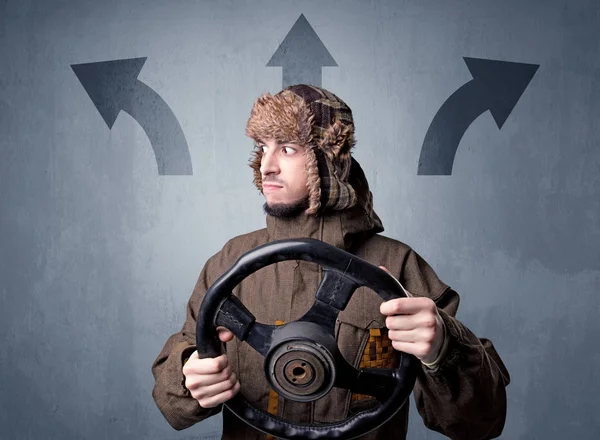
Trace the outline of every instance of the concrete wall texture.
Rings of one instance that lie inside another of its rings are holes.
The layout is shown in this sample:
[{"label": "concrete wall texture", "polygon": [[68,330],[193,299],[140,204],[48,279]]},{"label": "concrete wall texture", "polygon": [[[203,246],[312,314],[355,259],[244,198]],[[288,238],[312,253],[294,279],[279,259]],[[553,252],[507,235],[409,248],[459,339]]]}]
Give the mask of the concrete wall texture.
[{"label": "concrete wall texture", "polygon": [[[151,364],[169,335],[182,326],[186,302],[205,261],[233,236],[263,227],[262,198],[253,186],[248,160],[252,142],[243,133],[252,103],[259,94],[299,80],[320,84],[345,100],[354,112],[358,142],[354,153],[369,179],[387,235],[412,245],[463,298],[458,317],[479,336],[491,338],[512,375],[504,439],[597,439],[600,435],[600,355],[598,310],[600,285],[600,4],[598,0],[300,1],[1,0],[0,13],[0,439],[159,439],[220,438],[220,416],[178,433],[167,425],[152,400]],[[409,434],[412,439],[443,438],[425,428],[413,405]]]}]

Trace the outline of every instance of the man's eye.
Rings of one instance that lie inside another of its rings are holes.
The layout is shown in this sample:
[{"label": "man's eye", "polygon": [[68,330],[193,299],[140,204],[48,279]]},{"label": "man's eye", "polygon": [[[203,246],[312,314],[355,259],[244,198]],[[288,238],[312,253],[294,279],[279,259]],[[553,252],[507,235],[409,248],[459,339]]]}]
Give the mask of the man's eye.
[{"label": "man's eye", "polygon": [[268,148],[264,145],[260,145],[259,148],[263,153],[265,153],[267,149]]},{"label": "man's eye", "polygon": [[286,153],[286,154],[290,155],[288,154],[293,154],[297,151],[293,148],[288,146],[284,146],[286,147],[283,147]]}]

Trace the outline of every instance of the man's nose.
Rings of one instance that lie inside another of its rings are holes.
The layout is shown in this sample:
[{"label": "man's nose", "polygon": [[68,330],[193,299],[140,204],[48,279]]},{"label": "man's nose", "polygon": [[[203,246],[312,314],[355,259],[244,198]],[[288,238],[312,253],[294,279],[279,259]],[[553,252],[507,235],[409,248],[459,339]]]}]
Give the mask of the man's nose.
[{"label": "man's nose", "polygon": [[279,170],[278,161],[275,155],[269,150],[265,153],[263,153],[260,167],[260,171],[263,176],[270,174],[278,174]]}]

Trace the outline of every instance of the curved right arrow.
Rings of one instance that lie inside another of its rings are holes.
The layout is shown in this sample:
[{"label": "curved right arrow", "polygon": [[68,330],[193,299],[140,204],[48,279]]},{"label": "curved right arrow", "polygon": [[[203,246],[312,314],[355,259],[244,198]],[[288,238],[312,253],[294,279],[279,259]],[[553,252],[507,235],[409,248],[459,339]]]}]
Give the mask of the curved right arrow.
[{"label": "curved right arrow", "polygon": [[473,79],[461,87],[446,100],[435,116],[428,130],[423,143],[418,165],[418,175],[451,175],[455,156],[460,142],[464,134],[473,121],[489,109],[500,130],[538,69],[540,65],[471,58],[463,57]]}]

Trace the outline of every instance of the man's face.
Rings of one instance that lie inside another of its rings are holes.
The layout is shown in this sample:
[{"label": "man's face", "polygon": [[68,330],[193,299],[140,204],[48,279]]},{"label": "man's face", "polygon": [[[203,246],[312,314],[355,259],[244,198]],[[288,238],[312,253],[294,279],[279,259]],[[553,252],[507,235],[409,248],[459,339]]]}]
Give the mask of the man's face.
[{"label": "man's face", "polygon": [[262,151],[262,156],[260,168],[263,190],[266,200],[266,204],[270,207],[292,205],[308,198],[307,175],[305,165],[305,149],[296,144],[269,139],[259,141],[258,145]]}]

